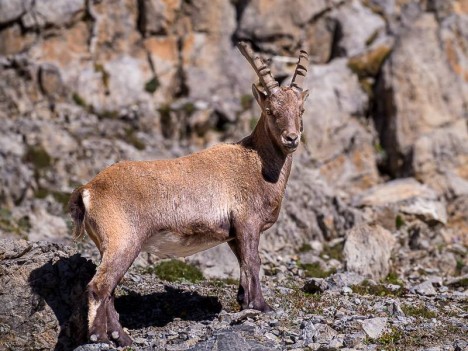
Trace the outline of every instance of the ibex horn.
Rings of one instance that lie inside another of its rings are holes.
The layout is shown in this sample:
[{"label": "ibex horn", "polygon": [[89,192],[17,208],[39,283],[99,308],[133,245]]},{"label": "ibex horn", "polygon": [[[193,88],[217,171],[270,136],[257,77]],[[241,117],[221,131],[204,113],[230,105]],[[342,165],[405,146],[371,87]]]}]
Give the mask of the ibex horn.
[{"label": "ibex horn", "polygon": [[301,49],[298,61],[292,80],[290,86],[291,87],[298,90],[299,91],[303,91],[302,87],[307,71],[308,58],[308,54],[306,51],[302,50]]},{"label": "ibex horn", "polygon": [[243,42],[239,42],[237,46],[242,54],[248,61],[254,69],[258,76],[268,95],[272,95],[279,89],[279,85],[277,81],[273,77],[269,68],[258,55],[256,55],[247,43]]}]

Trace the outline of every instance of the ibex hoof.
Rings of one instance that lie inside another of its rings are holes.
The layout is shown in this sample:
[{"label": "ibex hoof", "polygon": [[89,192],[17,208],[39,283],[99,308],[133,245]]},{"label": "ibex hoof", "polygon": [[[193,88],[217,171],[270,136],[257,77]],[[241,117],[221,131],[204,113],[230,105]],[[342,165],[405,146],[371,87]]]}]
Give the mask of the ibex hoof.
[{"label": "ibex hoof", "polygon": [[92,334],[89,339],[90,339],[91,342],[97,342],[98,340],[98,336],[96,334]]},{"label": "ibex hoof", "polygon": [[119,339],[119,332],[117,331],[113,331],[111,335],[112,339],[116,340]]}]

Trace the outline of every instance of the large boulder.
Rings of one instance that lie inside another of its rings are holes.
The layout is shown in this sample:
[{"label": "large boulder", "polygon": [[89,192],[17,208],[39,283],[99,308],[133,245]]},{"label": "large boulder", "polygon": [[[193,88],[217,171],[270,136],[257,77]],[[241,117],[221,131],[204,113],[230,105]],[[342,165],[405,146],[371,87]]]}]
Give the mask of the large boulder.
[{"label": "large boulder", "polygon": [[317,170],[313,170],[297,165],[293,170],[287,187],[280,214],[277,223],[262,235],[260,249],[270,253],[279,251],[292,253],[296,251],[305,243],[315,240],[328,240],[345,235],[346,231],[361,220],[359,211],[348,206],[346,196],[340,197]]},{"label": "large boulder", "polygon": [[327,65],[313,65],[309,68],[309,72],[304,85],[310,89],[310,94],[305,104],[304,123],[304,140],[306,152],[301,154],[301,162],[311,163],[318,168],[325,179],[336,188],[345,188],[349,192],[357,191],[376,184],[379,178],[376,166],[376,151],[374,147],[374,136],[367,126],[365,116],[368,105],[368,97],[361,88],[357,78],[348,67],[346,59],[336,59]]},{"label": "large boulder", "polygon": [[457,58],[454,46],[445,45],[441,38],[442,34],[434,14],[430,13],[423,13],[402,31],[398,38],[392,54],[384,65],[376,91],[379,97],[376,101],[376,111],[375,118],[381,141],[387,155],[387,171],[394,175],[401,175],[411,169],[411,161],[415,142],[424,135],[428,135],[438,128],[455,125],[466,113],[468,85],[464,78],[461,65],[458,72],[451,67],[450,61]]},{"label": "large boulder", "polygon": [[83,298],[86,286],[95,272],[95,265],[89,261],[83,258],[70,248],[44,242],[33,243],[22,240],[18,241],[1,239],[0,247],[0,343],[5,349],[20,350],[54,349],[59,350],[70,349],[76,346],[86,338],[86,304]]},{"label": "large boulder", "polygon": [[349,231],[347,235],[344,250],[344,258],[347,271],[353,272],[377,280],[385,278],[390,271],[390,259],[392,250],[396,243],[396,239],[389,231],[379,226],[369,226],[364,224],[355,227]]}]

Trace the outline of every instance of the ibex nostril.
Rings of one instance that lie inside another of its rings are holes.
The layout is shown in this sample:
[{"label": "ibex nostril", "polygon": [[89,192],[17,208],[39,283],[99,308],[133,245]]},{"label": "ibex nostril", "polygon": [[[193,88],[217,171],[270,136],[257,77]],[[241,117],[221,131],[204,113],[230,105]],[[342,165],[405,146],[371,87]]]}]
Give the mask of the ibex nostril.
[{"label": "ibex nostril", "polygon": [[287,142],[291,142],[292,143],[296,141],[297,141],[298,137],[299,136],[295,133],[291,133],[286,135],[285,134],[285,139]]}]

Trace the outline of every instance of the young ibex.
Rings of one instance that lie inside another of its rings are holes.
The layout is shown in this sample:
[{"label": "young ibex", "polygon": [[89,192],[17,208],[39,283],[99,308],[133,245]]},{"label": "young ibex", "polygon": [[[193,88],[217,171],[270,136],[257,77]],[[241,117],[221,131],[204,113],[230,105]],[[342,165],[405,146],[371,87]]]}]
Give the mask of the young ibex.
[{"label": "young ibex", "polygon": [[88,334],[91,341],[108,341],[111,337],[118,345],[131,345],[131,338],[122,330],[114,304],[114,289],[141,250],[149,250],[162,258],[187,256],[227,242],[239,261],[240,269],[240,282],[237,299],[242,309],[251,308],[265,312],[272,310],[262,296],[259,278],[260,260],[258,250],[260,233],[271,227],[277,220],[291,167],[293,152],[297,149],[301,137],[303,106],[309,91],[303,91],[301,87],[306,71],[308,55],[302,50],[290,87],[280,87],[271,74],[269,69],[244,42],[238,47],[257,73],[265,93],[253,85],[253,94],[263,111],[253,133],[235,144],[222,144],[194,154],[172,160],[125,162],[116,163],[100,173],[90,182],[74,191],[70,200],[70,212],[75,224],[75,236],[81,236],[85,229],[101,253],[102,261],[94,277],[88,285]]}]

